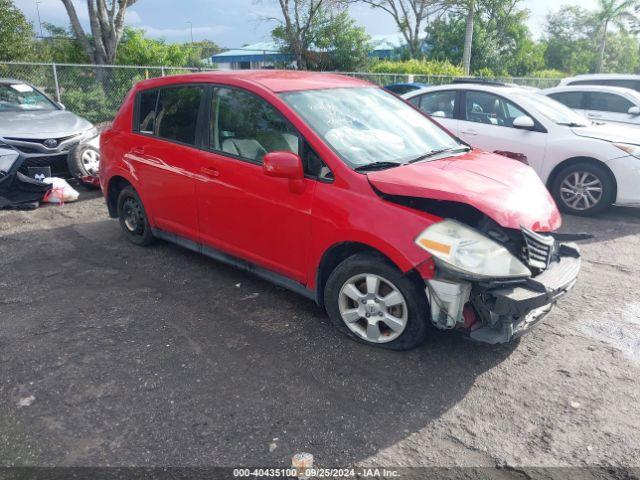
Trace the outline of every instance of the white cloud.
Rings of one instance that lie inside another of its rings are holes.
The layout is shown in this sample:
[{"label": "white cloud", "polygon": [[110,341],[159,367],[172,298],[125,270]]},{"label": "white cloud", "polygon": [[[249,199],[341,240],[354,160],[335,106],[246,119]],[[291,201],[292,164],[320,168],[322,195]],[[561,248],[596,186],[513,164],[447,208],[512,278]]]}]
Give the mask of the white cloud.
[{"label": "white cloud", "polygon": [[[182,28],[158,28],[147,25],[136,25],[136,28],[144,29],[148,36],[156,38],[163,38],[170,40],[188,41],[190,39],[191,31],[189,24]],[[232,27],[225,25],[215,25],[211,26],[200,27],[194,26],[193,29],[193,35],[195,40],[201,40],[212,36],[226,33],[230,31]]]}]

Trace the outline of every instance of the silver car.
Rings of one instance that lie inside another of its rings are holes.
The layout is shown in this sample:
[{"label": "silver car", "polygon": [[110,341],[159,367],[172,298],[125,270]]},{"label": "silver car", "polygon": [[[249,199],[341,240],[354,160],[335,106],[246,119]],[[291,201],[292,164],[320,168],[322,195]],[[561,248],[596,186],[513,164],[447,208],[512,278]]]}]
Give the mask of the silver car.
[{"label": "silver car", "polygon": [[30,167],[50,167],[52,176],[77,178],[94,185],[99,169],[99,135],[95,126],[85,119],[65,110],[64,106],[52,100],[35,87],[23,81],[10,79],[0,79],[0,147],[6,144],[19,152],[23,160],[21,172],[28,175]]}]

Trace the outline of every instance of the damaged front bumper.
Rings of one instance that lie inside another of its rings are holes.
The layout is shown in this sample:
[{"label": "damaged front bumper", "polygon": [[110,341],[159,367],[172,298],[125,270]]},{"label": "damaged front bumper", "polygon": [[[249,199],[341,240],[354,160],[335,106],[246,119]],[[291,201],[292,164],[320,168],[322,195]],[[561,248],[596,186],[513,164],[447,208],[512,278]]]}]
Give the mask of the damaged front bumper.
[{"label": "damaged front bumper", "polygon": [[431,306],[432,320],[438,328],[465,330],[472,339],[480,342],[492,344],[507,343],[519,337],[528,331],[549,313],[559,298],[565,295],[575,284],[581,264],[579,249],[573,244],[560,244],[557,249],[556,257],[543,272],[534,277],[514,282],[488,281],[462,281],[446,277],[427,281],[427,293]]}]

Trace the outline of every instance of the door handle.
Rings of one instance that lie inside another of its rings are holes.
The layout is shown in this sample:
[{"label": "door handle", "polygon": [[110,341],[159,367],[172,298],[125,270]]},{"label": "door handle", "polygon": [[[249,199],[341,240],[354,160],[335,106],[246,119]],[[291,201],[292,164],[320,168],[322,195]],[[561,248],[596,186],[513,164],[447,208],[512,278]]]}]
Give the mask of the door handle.
[{"label": "door handle", "polygon": [[136,155],[143,155],[145,151],[144,147],[134,147],[130,152]]},{"label": "door handle", "polygon": [[211,177],[217,177],[221,174],[220,173],[216,168],[210,167],[205,167],[201,168],[201,173]]},{"label": "door handle", "polygon": [[589,113],[588,116],[594,118],[602,118],[602,114]]},{"label": "door handle", "polygon": [[463,134],[474,136],[478,135],[478,132],[474,130],[467,130],[460,132]]}]

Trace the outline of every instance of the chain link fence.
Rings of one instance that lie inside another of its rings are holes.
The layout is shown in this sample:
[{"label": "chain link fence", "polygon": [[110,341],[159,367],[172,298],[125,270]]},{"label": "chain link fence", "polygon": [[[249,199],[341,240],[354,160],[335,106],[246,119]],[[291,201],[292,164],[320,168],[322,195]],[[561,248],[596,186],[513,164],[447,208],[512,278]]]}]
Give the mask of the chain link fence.
[{"label": "chain link fence", "polygon": [[[212,70],[204,68],[185,68],[150,66],[100,66],[75,64],[27,63],[0,63],[0,78],[12,78],[30,83],[47,93],[50,97],[63,104],[69,110],[97,124],[112,120],[130,88],[137,82],[142,80],[169,75]],[[396,83],[409,83],[418,82],[433,85],[448,84],[456,78],[451,76],[347,72],[343,74],[366,80],[381,86]],[[535,78],[501,78],[496,80],[527,86],[541,88],[549,88],[557,85],[560,80]]]},{"label": "chain link fence", "polygon": [[199,71],[204,69],[145,66],[100,66],[75,64],[15,63],[0,63],[0,78],[10,78],[27,82],[37,87],[71,111],[86,118],[96,124],[112,120],[125,97],[127,93],[136,82],[155,77]]}]

